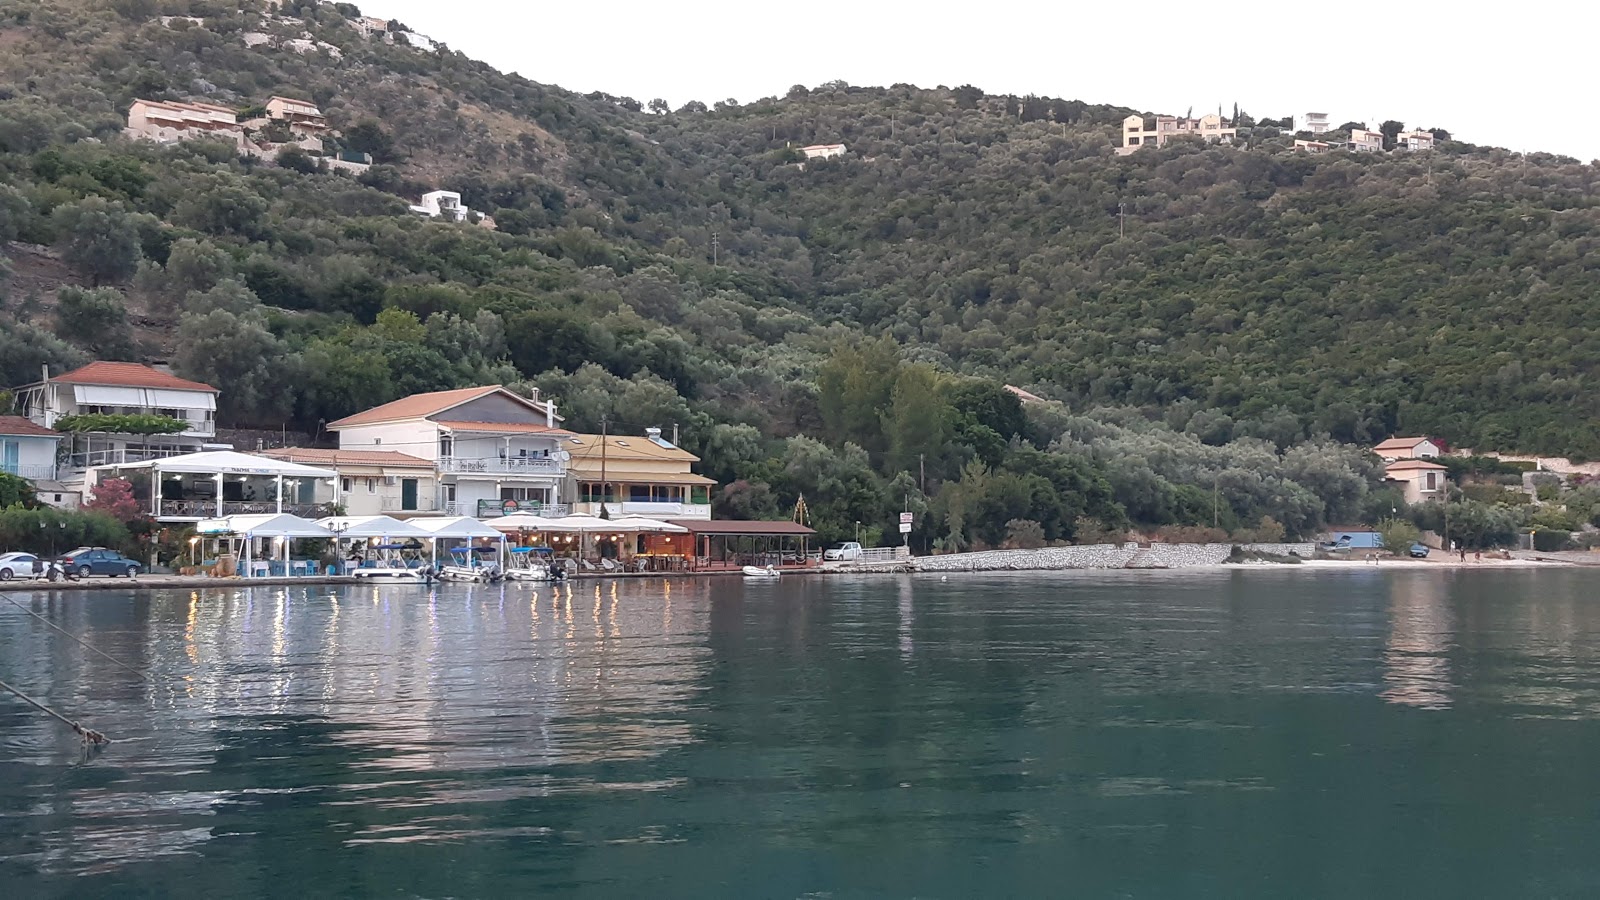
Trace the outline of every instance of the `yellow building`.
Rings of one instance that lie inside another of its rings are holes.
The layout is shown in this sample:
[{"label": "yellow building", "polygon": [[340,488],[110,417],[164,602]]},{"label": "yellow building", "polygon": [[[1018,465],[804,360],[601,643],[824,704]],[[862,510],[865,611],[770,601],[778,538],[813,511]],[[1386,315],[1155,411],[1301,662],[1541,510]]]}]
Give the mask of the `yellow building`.
[{"label": "yellow building", "polygon": [[716,482],[691,471],[700,458],[663,439],[660,428],[649,428],[645,436],[578,434],[561,439],[561,448],[569,452],[568,473],[575,502],[571,510],[577,514],[599,515],[603,506],[609,516],[640,515],[656,518],[711,519],[710,493]]}]

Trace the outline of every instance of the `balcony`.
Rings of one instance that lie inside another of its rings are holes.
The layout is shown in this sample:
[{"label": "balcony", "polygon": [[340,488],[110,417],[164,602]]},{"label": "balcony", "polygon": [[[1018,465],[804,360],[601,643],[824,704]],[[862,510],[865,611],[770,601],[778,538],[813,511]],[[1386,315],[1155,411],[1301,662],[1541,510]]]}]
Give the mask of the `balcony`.
[{"label": "balcony", "polygon": [[570,511],[566,504],[548,504],[537,501],[491,500],[478,500],[473,511],[467,511],[468,503],[445,503],[449,515],[470,515],[480,519],[495,518],[503,515],[523,513],[551,518],[557,518],[568,515]]},{"label": "balcony", "polygon": [[128,448],[90,451],[71,454],[67,457],[67,468],[79,470],[100,466],[125,464],[197,453],[199,448],[193,447],[151,446],[146,448]]},{"label": "balcony", "polygon": [[508,457],[466,458],[446,457],[438,460],[439,472],[446,474],[469,474],[522,475],[546,477],[561,477],[566,471],[561,461],[551,458],[514,456]]},{"label": "balcony", "polygon": [[[201,519],[240,514],[273,514],[280,511],[276,501],[222,501],[220,512],[215,500],[161,500],[158,519]],[[332,506],[328,504],[307,504],[284,502],[280,512],[312,519],[322,518],[332,515]],[[148,498],[143,504],[148,505]]]},{"label": "balcony", "polygon": [[410,507],[405,507],[403,498],[392,496],[382,496],[380,500],[380,511],[385,513],[394,512],[425,512],[430,513],[443,511],[441,504],[437,503],[431,498],[419,496]]},{"label": "balcony", "polygon": [[629,502],[604,503],[593,502],[574,504],[574,511],[579,514],[599,516],[603,506],[610,517],[636,515],[659,519],[666,518],[711,519],[711,505],[682,502]]},{"label": "balcony", "polygon": [[0,468],[0,472],[35,481],[44,480],[54,480],[56,476],[56,470],[54,466],[46,465],[6,465]]}]

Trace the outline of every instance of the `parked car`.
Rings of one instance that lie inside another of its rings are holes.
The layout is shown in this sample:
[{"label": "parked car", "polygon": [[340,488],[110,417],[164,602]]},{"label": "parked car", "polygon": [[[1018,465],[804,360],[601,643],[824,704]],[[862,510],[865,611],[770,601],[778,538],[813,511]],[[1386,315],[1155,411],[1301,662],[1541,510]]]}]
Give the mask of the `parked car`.
[{"label": "parked car", "polygon": [[93,575],[104,575],[114,577],[125,575],[131,577],[141,574],[144,568],[142,564],[115,551],[104,548],[90,548],[84,547],[63,556],[62,563],[65,569],[82,577]]},{"label": "parked car", "polygon": [[857,542],[844,542],[836,547],[827,549],[823,558],[828,561],[852,561],[860,559],[863,554],[863,546]]},{"label": "parked car", "polygon": [[1430,548],[1420,543],[1413,543],[1409,548],[1408,552],[1410,557],[1415,558],[1426,558],[1429,554]]},{"label": "parked car", "polygon": [[36,555],[24,552],[11,552],[0,555],[0,581],[7,581],[19,578],[30,578],[34,576],[35,564],[39,559]]}]

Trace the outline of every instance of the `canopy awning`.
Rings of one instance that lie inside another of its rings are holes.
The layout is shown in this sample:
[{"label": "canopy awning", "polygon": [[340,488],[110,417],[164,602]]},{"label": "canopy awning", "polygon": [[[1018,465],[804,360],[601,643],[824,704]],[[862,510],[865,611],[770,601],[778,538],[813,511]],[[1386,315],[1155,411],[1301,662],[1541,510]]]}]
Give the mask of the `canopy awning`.
[{"label": "canopy awning", "polygon": [[460,539],[483,538],[503,538],[503,532],[470,517],[458,516],[456,517],[441,517],[415,518],[406,520],[408,524],[421,528],[437,538],[456,538]]},{"label": "canopy awning", "polygon": [[758,536],[806,536],[815,534],[814,529],[791,521],[700,520],[688,519],[674,519],[673,523],[684,527],[692,533],[699,535]]},{"label": "canopy awning", "polygon": [[562,532],[597,533],[618,530],[613,521],[593,516],[581,515],[572,515],[549,520],[545,530]]},{"label": "canopy awning", "polygon": [[112,406],[154,408],[215,410],[215,393],[121,386],[73,384],[74,399],[81,406]]},{"label": "canopy awning", "polygon": [[202,520],[195,528],[198,534],[231,534],[249,537],[326,538],[333,536],[333,532],[313,521],[289,514],[242,514],[213,519]]},{"label": "canopy awning", "polygon": [[140,462],[97,467],[101,469],[148,469],[158,472],[237,475],[258,475],[270,477],[329,479],[336,477],[335,471],[240,452],[219,450],[194,453],[155,459]]},{"label": "canopy awning", "polygon": [[497,530],[506,532],[519,531],[544,531],[551,530],[550,526],[560,520],[547,518],[527,513],[518,513],[485,520],[485,524]]},{"label": "canopy awning", "polygon": [[330,517],[319,520],[317,524],[344,538],[380,538],[401,537],[432,538],[434,534],[424,529],[392,517],[379,515],[380,516],[340,517]]},{"label": "canopy awning", "polygon": [[642,516],[625,516],[608,520],[610,529],[619,532],[680,533],[686,533],[690,530],[683,526]]}]

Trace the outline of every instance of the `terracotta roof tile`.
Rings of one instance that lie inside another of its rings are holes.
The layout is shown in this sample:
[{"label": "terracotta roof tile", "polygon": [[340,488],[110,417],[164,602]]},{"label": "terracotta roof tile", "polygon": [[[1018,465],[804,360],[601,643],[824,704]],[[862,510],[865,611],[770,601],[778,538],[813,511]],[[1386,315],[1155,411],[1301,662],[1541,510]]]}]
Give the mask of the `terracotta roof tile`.
[{"label": "terracotta roof tile", "polygon": [[433,463],[425,459],[394,451],[340,450],[325,448],[276,448],[260,451],[261,455],[285,461],[311,465],[345,464],[350,465],[383,465],[409,467],[432,468]]},{"label": "terracotta roof tile", "polygon": [[460,431],[469,431],[511,433],[546,434],[553,436],[567,436],[572,433],[560,428],[531,423],[502,423],[440,420],[436,420],[436,424]]},{"label": "terracotta roof tile", "polygon": [[60,437],[59,433],[49,428],[41,426],[22,416],[4,415],[0,417],[0,434],[16,436],[27,436]]},{"label": "terracotta roof tile", "polygon": [[1425,437],[1399,437],[1386,440],[1377,444],[1374,448],[1375,450],[1398,449],[1409,449],[1431,439]]},{"label": "terracotta roof tile", "polygon": [[1426,470],[1447,470],[1445,466],[1418,459],[1399,461],[1386,466],[1386,472],[1399,471]]},{"label": "terracotta roof tile", "polygon": [[420,418],[441,412],[458,405],[503,389],[496,385],[492,385],[411,395],[332,422],[327,427],[334,428]]},{"label": "terracotta roof tile", "polygon": [[[690,462],[699,462],[700,458],[679,447],[659,445],[647,437],[622,434],[612,434],[605,437],[606,457],[611,460],[664,460]],[[602,435],[579,433],[562,442],[562,447],[570,452],[575,460],[592,459],[598,461],[601,456]]]},{"label": "terracotta roof tile", "polygon": [[77,369],[52,378],[53,382],[74,384],[141,387],[145,388],[200,391],[218,393],[217,389],[209,385],[180,378],[138,363],[95,361]]}]

